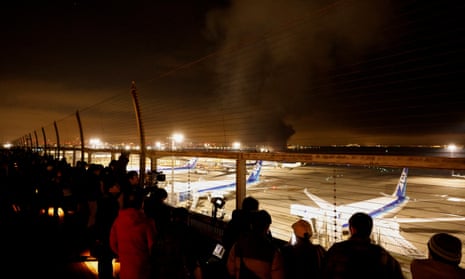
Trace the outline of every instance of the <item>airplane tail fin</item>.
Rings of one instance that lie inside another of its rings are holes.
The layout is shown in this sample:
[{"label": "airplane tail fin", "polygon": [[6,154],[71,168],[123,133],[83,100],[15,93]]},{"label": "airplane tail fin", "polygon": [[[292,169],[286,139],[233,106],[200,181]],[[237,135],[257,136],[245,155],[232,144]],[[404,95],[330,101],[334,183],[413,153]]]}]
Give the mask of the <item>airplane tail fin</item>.
[{"label": "airplane tail fin", "polygon": [[198,159],[199,158],[193,157],[195,158],[190,159],[186,165],[187,168],[190,169],[194,169],[197,163]]},{"label": "airplane tail fin", "polygon": [[254,168],[248,178],[246,182],[247,184],[250,183],[258,182],[259,180],[261,170],[262,166],[262,160],[257,160],[256,164],[255,164]]},{"label": "airplane tail fin", "polygon": [[403,168],[402,172],[397,185],[393,193],[392,192],[392,196],[400,198],[401,196],[402,198],[406,197],[407,178],[408,174],[408,168]]}]

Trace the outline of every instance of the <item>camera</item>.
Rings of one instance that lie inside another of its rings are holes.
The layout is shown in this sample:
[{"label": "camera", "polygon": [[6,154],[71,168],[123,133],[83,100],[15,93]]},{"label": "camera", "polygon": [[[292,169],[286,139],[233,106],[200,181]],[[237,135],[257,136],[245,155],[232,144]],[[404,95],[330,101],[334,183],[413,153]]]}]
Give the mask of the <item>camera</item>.
[{"label": "camera", "polygon": [[155,172],[156,176],[156,181],[162,182],[166,180],[166,175],[164,173],[160,172]]},{"label": "camera", "polygon": [[216,209],[222,209],[224,206],[226,202],[224,198],[220,197],[213,197],[211,200],[211,202]]},{"label": "camera", "polygon": [[213,220],[214,220],[218,219],[216,218],[223,219],[225,214],[223,211],[223,209],[226,203],[226,200],[222,197],[212,197],[210,200],[213,206],[212,214]]},{"label": "camera", "polygon": [[147,178],[146,183],[147,181],[146,187],[156,187],[158,186],[158,182],[162,182],[166,180],[166,176],[164,173],[154,171],[156,172],[148,172],[147,174]]}]

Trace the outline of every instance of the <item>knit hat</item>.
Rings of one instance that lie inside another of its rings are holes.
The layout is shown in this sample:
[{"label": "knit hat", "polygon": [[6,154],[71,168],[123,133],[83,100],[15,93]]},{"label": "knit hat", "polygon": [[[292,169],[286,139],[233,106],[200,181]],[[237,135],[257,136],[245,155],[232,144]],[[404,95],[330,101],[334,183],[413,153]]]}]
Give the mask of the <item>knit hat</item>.
[{"label": "knit hat", "polygon": [[461,259],[461,255],[462,245],[461,241],[456,237],[452,235],[445,233],[439,233],[432,236],[428,242],[428,247],[430,250],[432,252],[445,260],[455,263],[460,263]]},{"label": "knit hat", "polygon": [[294,229],[294,233],[297,237],[304,238],[310,238],[312,235],[313,234],[312,229],[310,223],[302,219],[300,219],[292,225],[293,231]]}]

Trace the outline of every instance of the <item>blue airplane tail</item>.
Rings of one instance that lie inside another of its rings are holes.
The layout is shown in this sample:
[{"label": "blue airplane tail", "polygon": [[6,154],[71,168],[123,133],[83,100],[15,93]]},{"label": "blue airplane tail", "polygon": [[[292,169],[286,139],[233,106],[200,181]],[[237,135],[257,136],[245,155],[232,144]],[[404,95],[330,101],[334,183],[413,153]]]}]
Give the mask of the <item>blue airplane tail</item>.
[{"label": "blue airplane tail", "polygon": [[186,166],[188,169],[192,169],[195,168],[196,164],[197,164],[198,158],[196,157],[191,159],[190,159],[187,164]]},{"label": "blue airplane tail", "polygon": [[405,198],[406,196],[407,180],[408,172],[408,168],[403,168],[402,172],[397,185],[392,195],[393,196],[395,196],[399,198]]},{"label": "blue airplane tail", "polygon": [[255,164],[254,168],[248,178],[246,182],[247,184],[257,182],[259,181],[260,174],[263,162],[261,161],[263,160],[257,160],[256,164]]}]

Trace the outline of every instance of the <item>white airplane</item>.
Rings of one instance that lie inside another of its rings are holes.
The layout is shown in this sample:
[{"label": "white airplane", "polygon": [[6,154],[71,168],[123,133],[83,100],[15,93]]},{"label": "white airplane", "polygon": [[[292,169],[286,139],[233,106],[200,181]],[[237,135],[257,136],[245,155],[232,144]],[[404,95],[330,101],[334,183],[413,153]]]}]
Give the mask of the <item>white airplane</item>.
[{"label": "white airplane", "polygon": [[[176,200],[179,202],[185,201],[192,198],[193,202],[192,208],[193,206],[195,208],[199,198],[204,197],[223,197],[228,194],[236,190],[236,182],[229,180],[209,180],[207,181],[196,181],[187,183],[183,182],[177,182],[175,181],[173,186],[171,189],[171,185],[167,185],[165,189],[166,189],[169,194],[172,190],[176,196]],[[252,170],[246,181],[246,186],[254,185],[259,182],[259,179],[262,166],[262,160],[257,161]]]},{"label": "white airplane", "polygon": [[[227,173],[228,172],[235,172],[236,170],[236,162],[234,161],[224,161],[220,163],[221,167],[225,169]],[[250,160],[246,161],[246,167],[253,167],[256,163],[256,161],[248,161]]]},{"label": "white airplane", "polygon": [[265,163],[267,165],[272,166],[276,168],[287,168],[291,170],[295,168],[303,166],[304,164],[300,162],[280,162],[270,161]]},{"label": "white airplane", "polygon": [[291,214],[299,216],[311,223],[315,232],[314,237],[318,238],[322,245],[328,248],[334,243],[347,239],[349,236],[348,220],[355,212],[364,212],[368,214],[372,217],[374,222],[372,236],[372,240],[381,245],[388,250],[395,253],[415,258],[424,258],[426,255],[415,247],[413,244],[402,236],[399,231],[400,223],[405,223],[459,221],[465,221],[465,217],[461,216],[438,218],[391,218],[398,212],[408,203],[409,199],[406,193],[408,168],[404,168],[394,192],[390,195],[385,194],[380,197],[338,206],[328,202],[310,193],[305,188],[304,192],[318,207],[296,204],[292,204],[290,210]]},{"label": "white airplane", "polygon": [[157,164],[157,172],[163,172],[167,173],[173,171],[177,172],[175,173],[180,173],[189,171],[194,170],[198,161],[198,158],[194,157],[195,158],[192,158],[185,164],[181,166],[171,167],[173,166],[158,166]]},{"label": "white airplane", "polygon": [[300,162],[282,162],[277,165],[281,168],[288,168],[292,170],[293,169],[304,165]]}]

